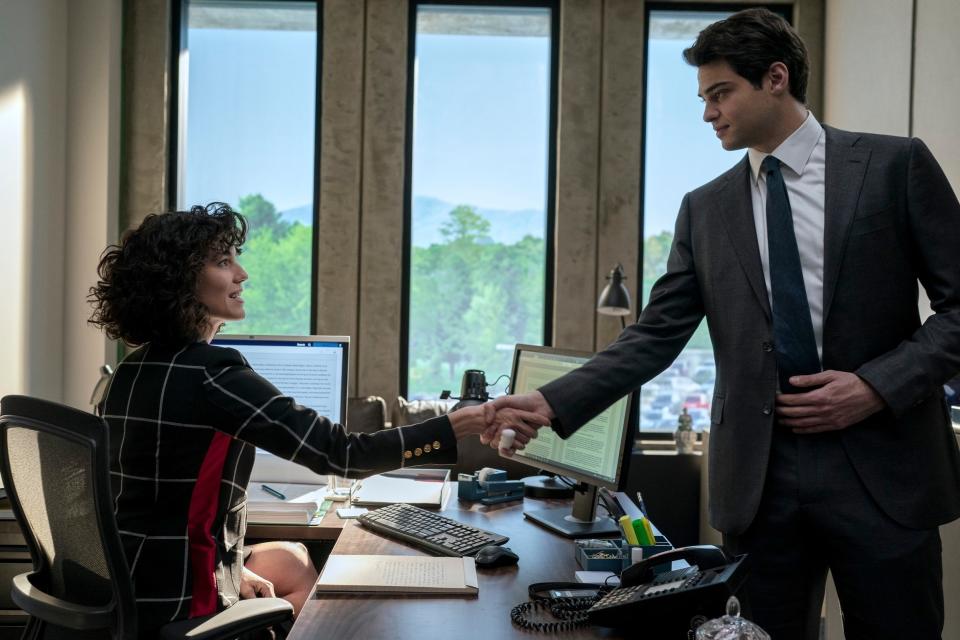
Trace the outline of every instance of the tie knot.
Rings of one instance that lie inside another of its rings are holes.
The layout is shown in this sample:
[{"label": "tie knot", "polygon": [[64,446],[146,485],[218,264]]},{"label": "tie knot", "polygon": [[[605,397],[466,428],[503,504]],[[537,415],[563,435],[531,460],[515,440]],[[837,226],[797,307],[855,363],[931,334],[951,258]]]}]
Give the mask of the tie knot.
[{"label": "tie knot", "polygon": [[773,171],[779,171],[781,163],[779,159],[771,155],[769,155],[762,161],[761,168],[764,174],[768,174]]}]

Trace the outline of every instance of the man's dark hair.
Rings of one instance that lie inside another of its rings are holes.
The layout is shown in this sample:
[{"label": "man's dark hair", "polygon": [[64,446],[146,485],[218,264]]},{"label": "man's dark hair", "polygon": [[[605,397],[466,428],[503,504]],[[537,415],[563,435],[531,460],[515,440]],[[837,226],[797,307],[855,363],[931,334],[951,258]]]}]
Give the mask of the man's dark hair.
[{"label": "man's dark hair", "polygon": [[737,74],[745,78],[756,88],[761,88],[763,76],[774,62],[782,62],[788,69],[791,95],[802,103],[806,103],[806,91],[809,74],[809,61],[806,47],[797,33],[784,18],[764,8],[751,8],[736,13],[725,19],[712,24],[701,31],[693,45],[683,51],[683,57],[688,64],[699,67],[719,60],[726,61]]},{"label": "man's dark hair", "polygon": [[198,276],[210,255],[226,253],[234,246],[239,253],[246,236],[247,226],[244,217],[223,203],[216,202],[205,206],[194,206],[190,210],[148,215],[137,228],[126,232],[118,245],[108,245],[98,265],[99,282],[90,289],[88,298],[94,308],[89,322],[103,329],[111,339],[120,339],[132,346],[149,342],[171,346],[185,345],[201,338],[209,320],[208,309],[197,300]]}]

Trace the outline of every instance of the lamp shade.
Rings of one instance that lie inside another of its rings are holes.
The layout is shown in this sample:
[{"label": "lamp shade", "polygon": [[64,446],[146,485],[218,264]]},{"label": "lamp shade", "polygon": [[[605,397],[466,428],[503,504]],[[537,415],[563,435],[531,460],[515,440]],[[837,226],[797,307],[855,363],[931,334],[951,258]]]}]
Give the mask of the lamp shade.
[{"label": "lamp shade", "polygon": [[465,371],[462,380],[461,393],[461,397],[459,402],[451,408],[451,411],[468,406],[484,403],[489,400],[489,395],[486,389],[485,372],[481,370],[470,369]]},{"label": "lamp shade", "polygon": [[629,292],[623,283],[626,278],[621,264],[617,264],[606,278],[610,281],[603,290],[598,301],[597,310],[600,314],[615,316],[625,316],[630,314],[631,301]]}]

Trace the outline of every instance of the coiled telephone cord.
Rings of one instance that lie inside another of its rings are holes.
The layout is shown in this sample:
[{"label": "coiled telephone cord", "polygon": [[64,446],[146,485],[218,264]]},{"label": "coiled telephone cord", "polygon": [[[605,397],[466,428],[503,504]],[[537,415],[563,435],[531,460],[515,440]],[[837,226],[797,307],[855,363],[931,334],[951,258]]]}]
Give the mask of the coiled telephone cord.
[{"label": "coiled telephone cord", "polygon": [[[554,633],[572,630],[585,626],[590,623],[585,611],[598,601],[598,596],[591,597],[539,599],[518,604],[512,609],[510,614],[513,624],[525,630],[548,633]],[[531,614],[546,610],[558,621],[546,622],[530,620]]]}]

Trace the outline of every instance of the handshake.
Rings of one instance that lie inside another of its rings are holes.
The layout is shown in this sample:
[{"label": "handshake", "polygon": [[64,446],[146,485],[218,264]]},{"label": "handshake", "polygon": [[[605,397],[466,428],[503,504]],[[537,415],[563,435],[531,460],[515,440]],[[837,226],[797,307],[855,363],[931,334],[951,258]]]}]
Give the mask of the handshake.
[{"label": "handshake", "polygon": [[537,430],[543,426],[548,426],[556,415],[539,390],[527,393],[509,396],[503,396],[485,404],[466,407],[448,414],[455,435],[458,439],[472,435],[479,435],[482,443],[497,449],[506,457],[511,457],[515,451],[523,449],[528,442],[537,436]]},{"label": "handshake", "polygon": [[484,420],[487,426],[480,434],[481,442],[499,450],[502,456],[511,457],[515,451],[523,449],[530,440],[537,437],[537,430],[543,426],[549,426],[555,415],[551,407],[539,391],[534,391],[529,393],[502,397],[482,405]]}]

